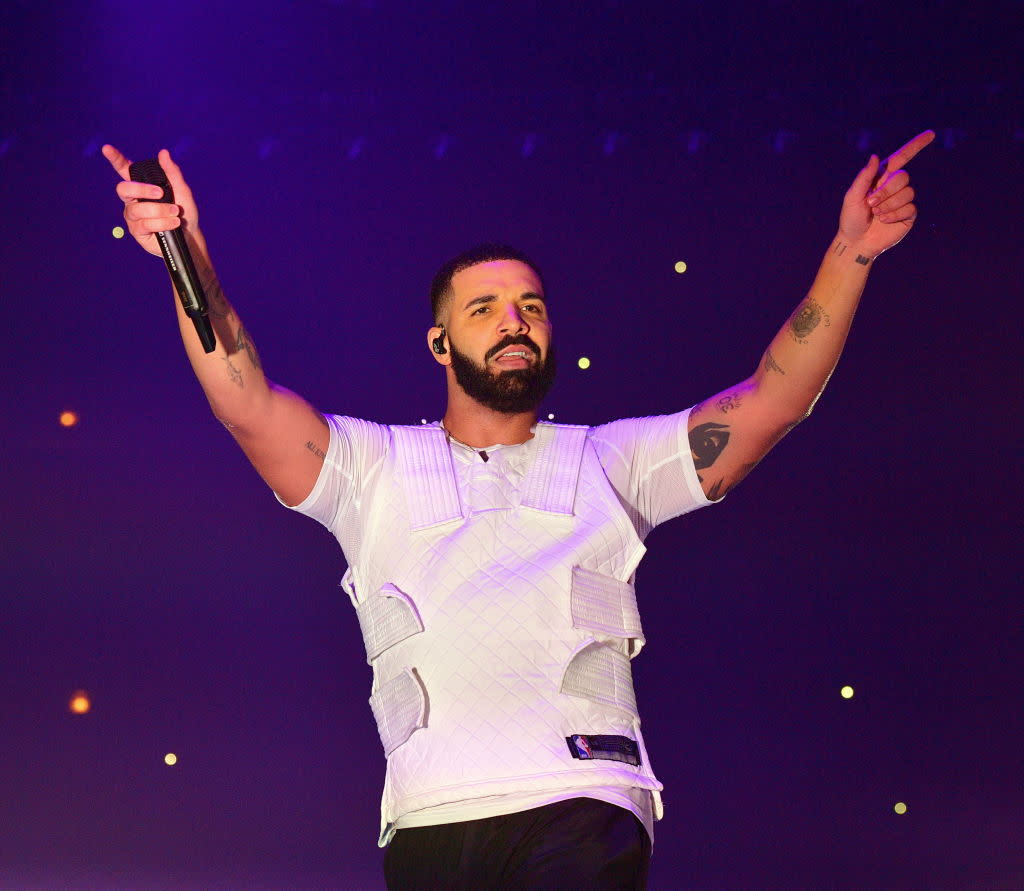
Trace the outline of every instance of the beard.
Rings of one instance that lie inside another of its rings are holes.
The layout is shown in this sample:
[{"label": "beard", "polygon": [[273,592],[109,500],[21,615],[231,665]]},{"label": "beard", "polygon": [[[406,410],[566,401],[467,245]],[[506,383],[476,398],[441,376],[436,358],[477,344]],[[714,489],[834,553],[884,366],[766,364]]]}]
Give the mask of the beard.
[{"label": "beard", "polygon": [[496,374],[456,349],[449,339],[449,346],[451,353],[451,366],[459,385],[468,396],[486,407],[503,414],[516,414],[536,410],[549,391],[555,378],[556,364],[554,348],[549,345],[547,357],[541,361],[539,347],[526,335],[508,337],[487,352],[485,361],[510,346],[521,345],[531,350],[537,358],[537,362],[526,368],[504,370]]}]

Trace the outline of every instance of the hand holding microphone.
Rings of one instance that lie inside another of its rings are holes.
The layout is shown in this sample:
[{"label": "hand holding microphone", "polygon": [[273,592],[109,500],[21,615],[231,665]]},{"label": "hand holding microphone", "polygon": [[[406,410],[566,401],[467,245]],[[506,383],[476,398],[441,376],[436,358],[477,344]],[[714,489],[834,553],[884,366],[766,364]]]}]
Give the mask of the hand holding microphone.
[{"label": "hand holding microphone", "polygon": [[[124,181],[117,186],[118,194],[126,204],[125,217],[132,235],[150,253],[163,256],[186,315],[192,320],[205,352],[210,353],[216,348],[216,339],[207,314],[208,310],[204,291],[183,233],[175,199],[181,200],[181,213],[197,232],[198,213],[190,191],[167,152],[163,151],[159,160],[150,160],[132,164],[113,146],[105,145],[102,152]],[[161,162],[165,162],[176,182],[173,187]]]}]

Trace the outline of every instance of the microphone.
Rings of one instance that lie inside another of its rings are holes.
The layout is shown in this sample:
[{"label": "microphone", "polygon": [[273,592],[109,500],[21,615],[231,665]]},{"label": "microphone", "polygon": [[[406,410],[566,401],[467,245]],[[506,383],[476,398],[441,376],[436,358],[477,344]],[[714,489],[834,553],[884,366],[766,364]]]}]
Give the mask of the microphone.
[{"label": "microphone", "polygon": [[[205,294],[181,228],[157,232],[156,236],[167,267],[185,313],[192,321],[206,354],[213,352],[216,346],[216,338],[209,319]],[[130,180],[158,186],[163,189],[163,197],[158,199],[139,199],[173,204],[173,191],[159,162],[155,158],[130,164]]]}]

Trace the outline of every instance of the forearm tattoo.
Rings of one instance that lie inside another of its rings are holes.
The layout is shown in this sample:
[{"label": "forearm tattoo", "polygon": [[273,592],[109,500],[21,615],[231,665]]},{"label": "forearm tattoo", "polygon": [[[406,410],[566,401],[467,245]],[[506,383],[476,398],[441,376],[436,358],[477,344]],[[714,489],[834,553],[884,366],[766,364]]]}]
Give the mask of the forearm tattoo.
[{"label": "forearm tattoo", "polygon": [[768,348],[765,354],[764,367],[766,371],[774,371],[782,375],[785,375],[785,371],[777,364],[771,352],[770,348]]},{"label": "forearm tattoo", "polygon": [[798,343],[807,343],[810,335],[823,322],[825,327],[830,327],[830,318],[813,298],[808,297],[795,311],[790,320],[790,331]]},{"label": "forearm tattoo", "polygon": [[[833,248],[833,253],[838,256],[842,256],[849,246],[839,241],[837,241]],[[867,266],[871,261],[871,259],[862,255],[858,254],[855,260],[856,263]]]},{"label": "forearm tattoo", "polygon": [[235,352],[245,351],[253,367],[259,370],[262,370],[261,362],[257,351],[244,326],[240,325],[237,334],[235,346]]},{"label": "forearm tattoo", "polygon": [[211,274],[202,283],[203,289],[207,299],[209,315],[219,319],[225,319],[231,314],[231,309],[224,295],[216,276]]},{"label": "forearm tattoo", "polygon": [[232,364],[230,356],[224,356],[223,360],[226,364],[230,380],[240,388],[244,388],[244,382],[242,374],[240,370]]},{"label": "forearm tattoo", "polygon": [[306,448],[319,458],[324,459],[325,457],[325,452],[317,447],[312,441],[308,441],[305,445]]}]

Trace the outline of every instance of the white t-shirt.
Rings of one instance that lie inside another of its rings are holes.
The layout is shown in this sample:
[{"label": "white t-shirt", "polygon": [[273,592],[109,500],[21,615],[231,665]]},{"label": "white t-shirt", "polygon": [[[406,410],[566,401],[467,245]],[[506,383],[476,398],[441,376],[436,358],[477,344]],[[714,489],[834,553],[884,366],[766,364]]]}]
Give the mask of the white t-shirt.
[{"label": "white t-shirt", "polygon": [[[688,445],[688,410],[677,414],[620,420],[588,429],[588,435],[603,469],[641,540],[659,523],[712,503],[703,493]],[[336,536],[350,564],[359,562],[361,517],[364,508],[362,484],[392,449],[392,434],[388,426],[360,419],[329,415],[330,441],[324,465],[309,496],[293,508],[319,521]],[[461,498],[471,514],[483,510],[506,509],[533,456],[535,441],[476,449],[449,438]],[[525,793],[449,803],[405,814],[394,824],[398,828],[464,821],[516,812],[574,797],[592,797],[624,807],[634,813],[653,837],[653,817],[650,793],[642,789],[596,788],[570,791],[563,795]]]}]

